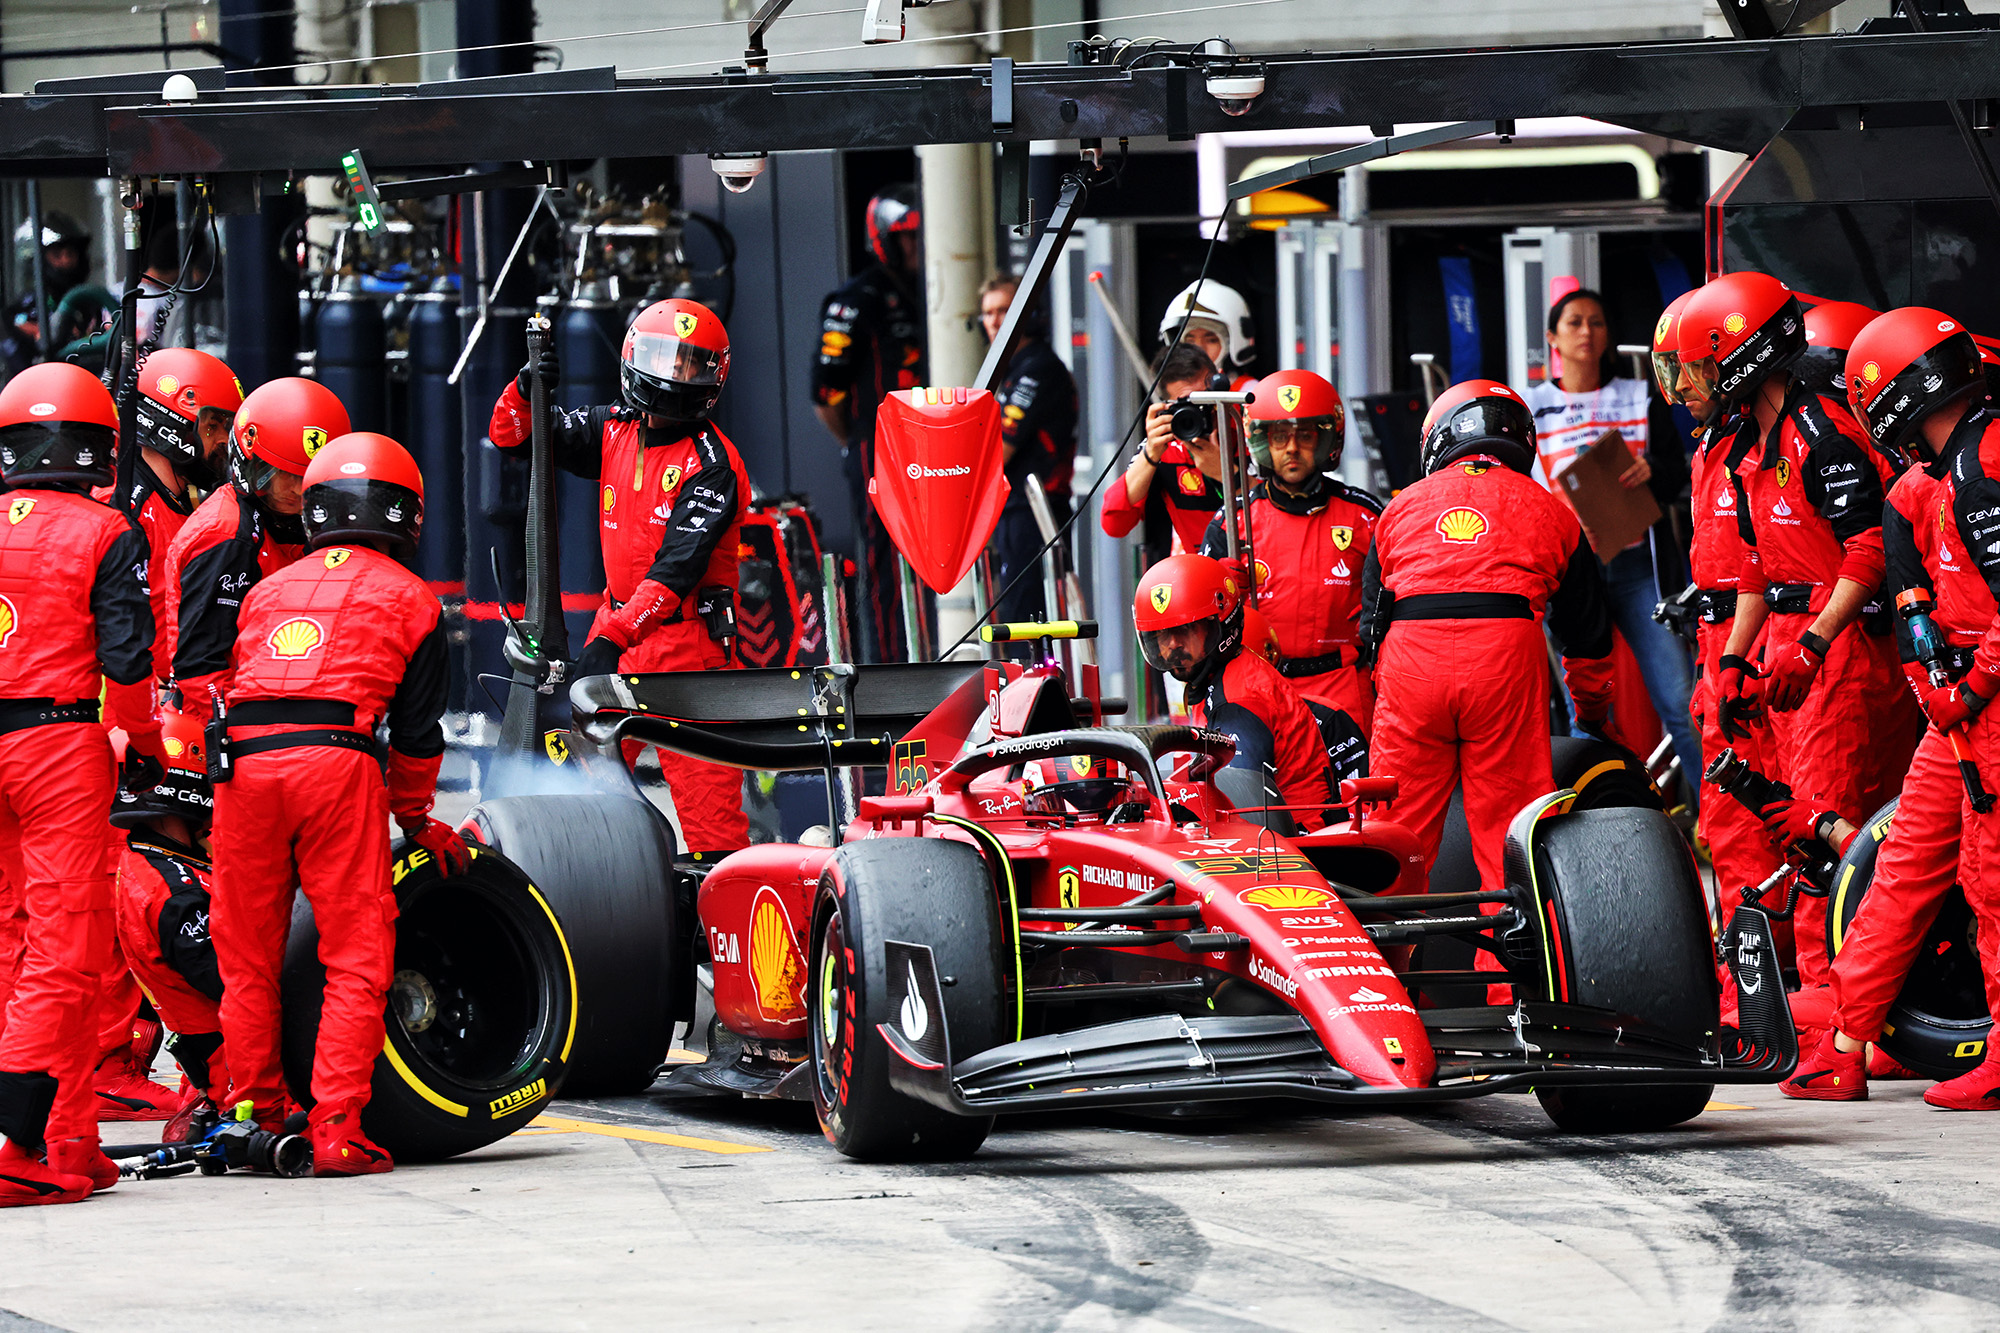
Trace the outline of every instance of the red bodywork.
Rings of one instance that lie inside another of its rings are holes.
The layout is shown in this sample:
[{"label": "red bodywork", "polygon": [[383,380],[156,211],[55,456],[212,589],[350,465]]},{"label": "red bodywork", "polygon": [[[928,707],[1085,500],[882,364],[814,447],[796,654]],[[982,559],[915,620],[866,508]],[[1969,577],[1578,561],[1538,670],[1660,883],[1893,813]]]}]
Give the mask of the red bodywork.
[{"label": "red bodywork", "polygon": [[[947,770],[984,713],[984,739],[1020,735],[1055,706],[1070,707],[1064,680],[1057,671],[996,664],[950,697],[898,744],[889,796],[864,801],[862,816],[844,830],[848,839],[922,837],[997,844],[1012,866],[1017,906],[1069,909],[1121,905],[1165,883],[1173,887],[1162,905],[1199,906],[1202,929],[1245,936],[1249,947],[1192,956],[1173,943],[1110,950],[1133,961],[1120,980],[1149,980],[1148,960],[1157,960],[1161,979],[1185,975],[1191,963],[1261,989],[1306,1019],[1335,1063],[1375,1087],[1428,1087],[1437,1063],[1419,1016],[1385,952],[1374,943],[1328,881],[1374,893],[1423,893],[1426,876],[1415,838],[1398,823],[1365,817],[1306,836],[1285,839],[1239,818],[1208,781],[1167,780],[1165,810],[1135,780],[1133,791],[1150,806],[1144,820],[1113,824],[1029,814],[1021,785],[999,769],[961,784]],[[713,965],[715,1007],[725,1027],[749,1037],[798,1040],[806,1036],[806,962],[814,896],[829,849],[785,844],[749,848],[723,860],[700,887],[699,911]],[[1022,933],[1066,930],[1061,922],[1022,921]]]}]

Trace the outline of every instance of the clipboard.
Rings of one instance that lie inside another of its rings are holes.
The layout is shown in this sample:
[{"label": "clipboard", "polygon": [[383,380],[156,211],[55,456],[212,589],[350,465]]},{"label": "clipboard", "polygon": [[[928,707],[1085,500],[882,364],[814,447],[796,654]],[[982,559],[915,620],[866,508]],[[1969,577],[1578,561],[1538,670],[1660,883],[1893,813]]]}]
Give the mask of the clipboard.
[{"label": "clipboard", "polygon": [[1662,514],[1649,486],[1625,487],[1618,478],[1629,468],[1635,456],[1618,430],[1608,428],[1590,448],[1580,453],[1555,476],[1556,490],[1569,502],[1591,539],[1596,554],[1604,561],[1644,538]]}]

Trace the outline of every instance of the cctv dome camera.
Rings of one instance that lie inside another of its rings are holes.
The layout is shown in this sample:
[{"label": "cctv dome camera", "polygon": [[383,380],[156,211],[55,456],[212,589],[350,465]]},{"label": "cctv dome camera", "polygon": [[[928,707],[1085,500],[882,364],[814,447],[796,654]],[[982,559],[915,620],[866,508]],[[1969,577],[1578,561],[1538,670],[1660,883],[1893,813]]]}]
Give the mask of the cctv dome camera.
[{"label": "cctv dome camera", "polygon": [[1266,87],[1263,70],[1254,67],[1246,68],[1240,67],[1208,75],[1205,81],[1206,91],[1216,99],[1221,110],[1227,115],[1242,116],[1248,112]]},{"label": "cctv dome camera", "polygon": [[749,191],[766,168],[767,154],[760,152],[710,154],[711,168],[719,178],[724,188],[731,192],[740,194]]}]

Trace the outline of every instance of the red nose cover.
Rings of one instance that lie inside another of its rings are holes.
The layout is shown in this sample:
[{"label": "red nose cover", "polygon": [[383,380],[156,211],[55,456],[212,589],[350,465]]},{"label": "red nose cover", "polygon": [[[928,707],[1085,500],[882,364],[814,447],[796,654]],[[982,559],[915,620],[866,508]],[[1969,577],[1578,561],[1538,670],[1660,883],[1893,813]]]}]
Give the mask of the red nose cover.
[{"label": "red nose cover", "polygon": [[991,392],[961,388],[921,388],[894,392],[884,398],[877,416],[875,470],[868,489],[891,539],[924,582],[940,593],[951,591],[963,578],[994,531],[1008,495],[1000,437],[1002,416]]}]

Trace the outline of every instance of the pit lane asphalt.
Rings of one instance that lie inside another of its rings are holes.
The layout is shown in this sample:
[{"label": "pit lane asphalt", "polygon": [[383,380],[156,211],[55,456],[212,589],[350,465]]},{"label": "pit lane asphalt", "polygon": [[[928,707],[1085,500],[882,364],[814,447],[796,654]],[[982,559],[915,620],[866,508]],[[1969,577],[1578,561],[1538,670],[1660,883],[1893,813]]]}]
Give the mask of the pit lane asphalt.
[{"label": "pit lane asphalt", "polygon": [[[2000,1325],[2000,1115],[1938,1113],[1920,1103],[1924,1083],[1880,1083],[1866,1105],[1788,1103],[1769,1088],[1724,1090],[1725,1103],[1680,1130],[1622,1138],[1561,1136],[1530,1097],[1505,1095],[1409,1115],[1280,1114],[1183,1124],[1104,1116],[1004,1120],[973,1162],[884,1168],[837,1157],[800,1104],[638,1096],[554,1104],[543,1126],[449,1163],[360,1180],[288,1182],[242,1175],[126,1183],[81,1205],[0,1212],[0,1329],[169,1330],[752,1328],[979,1330],[1445,1328],[1956,1328]],[[132,1141],[148,1126],[104,1127]]]}]

